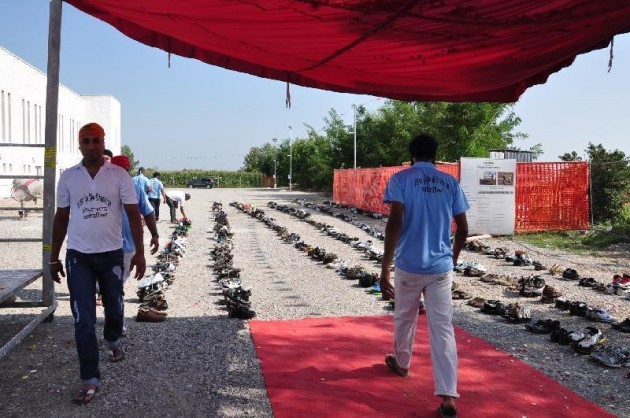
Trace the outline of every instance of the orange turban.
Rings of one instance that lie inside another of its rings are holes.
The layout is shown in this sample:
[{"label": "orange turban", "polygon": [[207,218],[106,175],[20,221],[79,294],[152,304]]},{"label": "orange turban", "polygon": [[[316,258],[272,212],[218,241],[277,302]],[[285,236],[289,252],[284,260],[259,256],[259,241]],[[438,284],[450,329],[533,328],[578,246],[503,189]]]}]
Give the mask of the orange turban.
[{"label": "orange turban", "polygon": [[99,124],[92,122],[94,123],[89,123],[80,128],[79,133],[79,139],[84,137],[89,136],[104,138],[105,134],[104,130]]},{"label": "orange turban", "polygon": [[118,155],[111,158],[111,163],[119,166],[125,169],[126,170],[130,169],[131,165],[128,157],[124,155]]}]

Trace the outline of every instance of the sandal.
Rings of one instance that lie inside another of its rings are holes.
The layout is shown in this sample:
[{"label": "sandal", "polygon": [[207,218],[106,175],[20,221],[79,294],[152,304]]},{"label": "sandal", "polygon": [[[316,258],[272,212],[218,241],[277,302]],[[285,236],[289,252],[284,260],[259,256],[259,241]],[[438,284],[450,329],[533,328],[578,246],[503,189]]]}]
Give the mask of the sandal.
[{"label": "sandal", "polygon": [[451,292],[453,301],[454,300],[465,300],[473,298],[471,297],[473,296],[464,291],[460,290],[455,290]]},{"label": "sandal", "polygon": [[114,363],[122,361],[125,357],[125,353],[122,347],[122,343],[115,348],[110,350],[111,354],[110,353],[109,360],[110,362]]},{"label": "sandal", "polygon": [[475,297],[467,302],[468,305],[476,308],[480,308],[485,304],[486,300],[486,299],[479,297]]},{"label": "sandal", "polygon": [[[85,405],[91,402],[95,394],[99,390],[98,386],[92,385],[86,385],[86,387],[79,390],[75,396],[72,400],[73,403],[81,405]],[[94,389],[87,389],[87,386],[94,386]]]},{"label": "sandal", "polygon": [[387,354],[385,357],[385,362],[388,368],[394,372],[396,374],[402,377],[407,377],[409,373],[408,370],[400,367],[394,354]]},{"label": "sandal", "polygon": [[438,409],[438,411],[439,415],[443,418],[457,418],[457,410],[454,408],[448,408],[441,404]]}]

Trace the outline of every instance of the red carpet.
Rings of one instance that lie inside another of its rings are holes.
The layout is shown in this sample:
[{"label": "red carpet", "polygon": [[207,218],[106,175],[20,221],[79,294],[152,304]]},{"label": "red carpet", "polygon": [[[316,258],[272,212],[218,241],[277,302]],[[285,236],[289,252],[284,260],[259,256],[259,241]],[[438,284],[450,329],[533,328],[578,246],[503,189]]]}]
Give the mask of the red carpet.
[{"label": "red carpet", "polygon": [[[440,400],[433,395],[433,381],[426,330],[425,316],[420,318],[415,350],[409,378],[401,378],[391,373],[384,364],[384,355],[392,350],[392,318],[388,316],[370,317],[325,318],[288,321],[251,321],[250,326],[266,384],[276,418],[293,417],[438,417],[437,408]],[[517,359],[456,327],[459,357],[459,391],[462,398],[458,401],[459,417],[475,418],[479,417],[552,418],[568,417],[591,418],[615,417],[605,410],[581,397]]]}]

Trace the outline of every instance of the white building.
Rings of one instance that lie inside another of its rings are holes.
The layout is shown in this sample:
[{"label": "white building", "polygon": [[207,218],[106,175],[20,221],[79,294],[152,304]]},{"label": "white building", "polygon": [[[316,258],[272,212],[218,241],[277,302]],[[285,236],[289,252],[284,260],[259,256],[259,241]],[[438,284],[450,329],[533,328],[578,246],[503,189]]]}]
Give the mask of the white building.
[{"label": "white building", "polygon": [[[0,176],[28,175],[43,176],[44,147],[23,147],[18,144],[44,144],[45,108],[47,79],[46,74],[0,46]],[[121,104],[114,96],[102,95],[81,95],[60,84],[59,89],[57,143],[57,180],[62,170],[78,163],[81,157],[78,147],[78,130],[86,123],[97,122],[106,130],[106,147],[116,155],[121,151]],[[9,197],[13,180],[5,177],[0,179],[0,197]],[[3,144],[15,144],[15,146],[7,146]]]}]

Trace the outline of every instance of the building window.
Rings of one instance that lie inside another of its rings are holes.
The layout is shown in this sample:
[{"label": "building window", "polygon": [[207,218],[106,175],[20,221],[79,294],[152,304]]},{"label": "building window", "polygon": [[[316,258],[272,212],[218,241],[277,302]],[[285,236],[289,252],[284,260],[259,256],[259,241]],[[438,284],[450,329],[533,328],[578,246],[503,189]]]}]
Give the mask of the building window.
[{"label": "building window", "polygon": [[12,117],[11,98],[11,93],[7,92],[7,96],[8,120],[7,127],[9,128],[7,129],[8,135],[8,142],[11,142],[12,138],[12,120],[11,115]]},{"label": "building window", "polygon": [[27,101],[26,109],[27,111],[26,121],[27,133],[26,135],[27,143],[31,143],[31,114],[30,101]]},{"label": "building window", "polygon": [[0,123],[1,121],[2,127],[1,136],[2,142],[5,142],[6,138],[6,130],[5,109],[5,93],[3,89],[1,92],[1,102],[0,106],[1,116]]},{"label": "building window", "polygon": [[10,162],[8,166],[9,168],[9,173],[12,173],[12,165]]},{"label": "building window", "polygon": [[44,143],[43,138],[42,131],[43,133],[42,126],[42,107],[40,104],[38,114],[38,118],[40,137],[40,143]]},{"label": "building window", "polygon": [[42,168],[41,166],[37,166],[35,167],[36,171],[36,175],[38,176],[41,176],[42,174]]},{"label": "building window", "polygon": [[3,163],[3,173],[6,173],[7,171],[7,167],[6,163]]},{"label": "building window", "polygon": [[22,139],[21,143],[26,143],[26,114],[25,101],[26,100],[22,99]]}]

